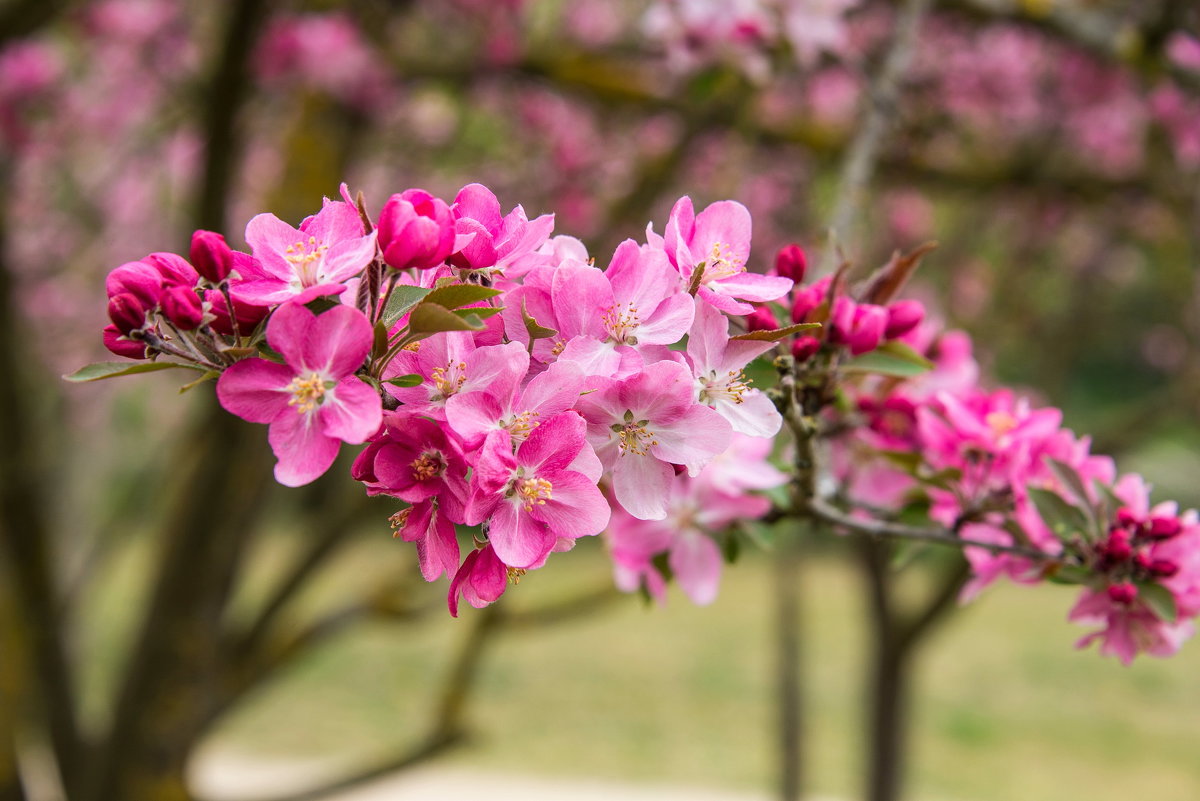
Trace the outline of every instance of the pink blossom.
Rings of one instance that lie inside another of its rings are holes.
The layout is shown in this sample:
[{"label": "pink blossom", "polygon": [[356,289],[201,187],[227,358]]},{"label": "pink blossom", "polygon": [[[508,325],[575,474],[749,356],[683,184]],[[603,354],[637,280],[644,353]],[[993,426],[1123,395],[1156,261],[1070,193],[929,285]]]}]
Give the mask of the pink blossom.
[{"label": "pink blossom", "polygon": [[444,573],[450,577],[458,571],[460,553],[454,524],[440,509],[438,502],[432,498],[418,502],[391,517],[397,537],[407,542],[416,542],[419,566],[426,581],[434,581]]},{"label": "pink blossom", "polygon": [[593,480],[569,468],[581,450],[590,447],[585,440],[585,423],[577,413],[567,412],[549,419],[532,431],[513,454],[511,437],[504,430],[489,433],[475,467],[471,500],[467,513],[467,525],[488,521],[488,537],[497,555],[505,564],[518,568],[538,567],[561,540],[567,547],[578,537],[598,534],[608,523],[609,507]]},{"label": "pink blossom", "polygon": [[403,409],[383,413],[383,426],[356,459],[352,469],[353,477],[366,485],[368,494],[386,494],[414,504],[436,497],[441,511],[454,523],[464,523],[464,509],[468,497],[467,474],[468,468],[461,446],[451,431],[436,422]]},{"label": "pink blossom", "polygon": [[723,201],[712,204],[696,215],[690,198],[686,196],[677,201],[671,211],[664,238],[660,240],[649,229],[647,235],[653,245],[661,245],[686,284],[699,264],[704,264],[698,292],[700,297],[722,311],[739,315],[752,313],[753,306],[742,301],[768,301],[780,298],[792,288],[792,281],[787,278],[749,273],[746,268],[751,242],[751,219],[747,208],[734,201]]},{"label": "pink blossom", "polygon": [[510,569],[496,555],[490,544],[481,549],[471,551],[464,560],[451,582],[447,598],[449,610],[452,616],[457,617],[460,597],[465,598],[474,608],[483,608],[498,599],[506,591]]},{"label": "pink blossom", "polygon": [[363,224],[356,209],[344,202],[326,200],[319,214],[305,219],[297,230],[270,213],[259,214],[248,222],[245,236],[257,261],[243,262],[237,266],[243,277],[233,288],[239,300],[258,305],[272,305],[290,300],[303,304],[319,296],[339,294],[344,291],[346,281],[360,273],[376,256],[375,232],[364,235]]},{"label": "pink blossom", "polygon": [[378,221],[379,245],[386,263],[396,269],[416,268],[427,269],[438,267],[456,250],[455,227],[452,213],[444,201],[420,189],[409,189],[402,193],[392,195],[382,208]]},{"label": "pink blossom", "polygon": [[1156,656],[1163,657],[1174,654],[1184,641],[1194,633],[1194,624],[1189,621],[1167,622],[1155,615],[1144,602],[1136,599],[1128,604],[1114,600],[1106,593],[1086,588],[1067,618],[1073,622],[1103,626],[1100,630],[1091,633],[1078,640],[1076,647],[1083,648],[1098,640],[1102,654],[1116,656],[1124,664],[1129,665],[1140,651]]},{"label": "pink blossom", "polygon": [[528,372],[529,354],[520,344],[514,342],[477,348],[472,334],[467,332],[446,332],[421,340],[413,350],[402,351],[386,369],[385,378],[414,374],[422,377],[422,383],[415,387],[400,387],[385,385],[388,392],[405,406],[408,411],[421,413],[444,421],[447,401],[459,393],[469,393],[486,389],[500,397],[513,392]]},{"label": "pink blossom", "polygon": [[588,438],[605,468],[612,471],[614,492],[619,503],[638,519],[663,519],[667,512],[665,499],[674,475],[674,464],[684,465],[693,476],[708,462],[728,446],[731,426],[715,411],[694,401],[693,379],[688,369],[674,362],[664,361],[649,365],[641,372],[625,380],[596,378],[591,381],[596,390],[582,397],[576,407],[588,422]]},{"label": "pink blossom", "polygon": [[277,480],[288,487],[310,483],[326,471],[337,456],[340,442],[361,443],[375,433],[381,422],[381,408],[378,394],[354,375],[371,349],[372,330],[364,315],[351,308],[339,305],[318,316],[299,304],[291,303],[277,309],[267,326],[267,342],[284,358],[284,365],[256,357],[235,363],[219,378],[216,390],[222,406],[228,411],[250,422],[269,424],[269,441],[278,461],[274,472]]},{"label": "pink blossom", "polygon": [[782,418],[772,402],[760,391],[750,386],[743,369],[757,357],[775,347],[773,342],[731,340],[729,334],[729,319],[708,304],[697,301],[695,320],[689,334],[687,354],[692,367],[699,402],[710,406],[729,422],[734,431],[753,437],[773,437],[782,427]]},{"label": "pink blossom", "polygon": [[464,269],[481,269],[493,267],[505,272],[524,257],[540,248],[547,240],[554,225],[554,215],[547,213],[530,222],[521,206],[517,206],[506,216],[501,216],[499,203],[495,195],[482,184],[469,184],[460,190],[452,207],[456,235],[461,238],[471,237],[468,244],[450,257],[451,264]]},{"label": "pink blossom", "polygon": [[445,403],[446,420],[468,447],[478,447],[491,431],[506,431],[517,442],[523,441],[541,422],[569,409],[574,405],[584,384],[584,375],[573,362],[557,362],[541,373],[531,378],[523,389],[514,382],[498,382],[481,387],[477,391],[452,394]]}]

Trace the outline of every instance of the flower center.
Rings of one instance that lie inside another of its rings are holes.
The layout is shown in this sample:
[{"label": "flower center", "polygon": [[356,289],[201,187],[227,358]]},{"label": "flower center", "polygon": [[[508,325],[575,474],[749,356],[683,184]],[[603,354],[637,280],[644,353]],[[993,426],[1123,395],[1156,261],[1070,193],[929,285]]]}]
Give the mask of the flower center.
[{"label": "flower center", "polygon": [[699,401],[703,403],[722,401],[727,401],[737,404],[744,403],[743,396],[750,390],[749,381],[743,371],[730,370],[725,376],[718,376],[715,371],[710,372],[708,378],[702,378]]},{"label": "flower center", "polygon": [[1010,413],[1000,411],[988,413],[985,418],[985,421],[992,430],[995,436],[999,438],[1007,434],[1017,426],[1017,421]]},{"label": "flower center", "polygon": [[501,421],[501,428],[506,429],[515,440],[522,441],[527,438],[533,429],[539,425],[538,421],[533,418],[539,417],[539,413],[535,411],[525,411],[505,421]]},{"label": "flower center", "polygon": [[397,512],[389,517],[389,523],[394,533],[393,537],[399,537],[401,531],[406,525],[412,509],[408,507]]},{"label": "flower center", "polygon": [[465,368],[465,362],[461,362],[449,364],[444,367],[435,368],[431,374],[431,380],[440,398],[447,398],[460,390],[466,381]]},{"label": "flower center", "polygon": [[523,568],[516,568],[509,566],[506,568],[507,572],[507,578],[514,586],[519,585],[521,578],[528,572]]},{"label": "flower center", "polygon": [[618,440],[619,455],[623,456],[629,453],[640,456],[647,455],[649,448],[658,444],[653,432],[647,428],[649,420],[634,421],[632,411],[626,410],[624,423],[613,424],[610,429],[616,433]]},{"label": "flower center", "polygon": [[637,345],[637,338],[632,334],[640,324],[640,318],[637,307],[631,304],[619,303],[614,305],[604,312],[602,316],[602,323],[613,341],[618,344]]},{"label": "flower center", "polygon": [[324,402],[324,397],[329,385],[318,373],[314,372],[306,375],[297,375],[286,388],[292,394],[287,404],[295,407],[297,412],[301,414],[309,414]]},{"label": "flower center", "polygon": [[445,467],[445,463],[438,451],[427,451],[418,456],[410,465],[415,481],[425,481],[440,475]]},{"label": "flower center", "polygon": [[285,258],[291,265],[301,287],[306,288],[318,285],[324,256],[329,247],[319,243],[314,236],[310,236],[306,242],[301,241],[287,247],[285,253]]},{"label": "flower center", "polygon": [[735,256],[730,246],[717,241],[713,245],[701,283],[727,278],[745,271],[744,261]]},{"label": "flower center", "polygon": [[546,501],[553,499],[552,493],[553,487],[551,482],[542,478],[520,478],[515,481],[514,487],[516,496],[520,499],[526,512],[531,512],[536,505],[545,505]]}]

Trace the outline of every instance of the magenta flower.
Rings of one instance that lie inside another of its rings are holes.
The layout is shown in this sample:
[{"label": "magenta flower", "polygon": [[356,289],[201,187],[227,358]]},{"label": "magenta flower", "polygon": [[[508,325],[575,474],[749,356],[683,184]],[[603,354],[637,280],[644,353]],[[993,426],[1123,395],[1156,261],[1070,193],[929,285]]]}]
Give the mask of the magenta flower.
[{"label": "magenta flower", "polygon": [[292,300],[302,304],[321,296],[339,294],[344,291],[346,281],[360,273],[376,256],[375,233],[364,234],[363,224],[356,209],[348,203],[326,199],[320,212],[304,220],[298,230],[270,213],[259,214],[248,222],[245,235],[256,261],[237,260],[233,267],[243,274],[233,288],[238,299],[248,303],[268,306]]},{"label": "magenta flower", "polygon": [[440,266],[456,248],[454,219],[450,209],[444,201],[420,189],[409,189],[402,193],[392,195],[382,208],[378,222],[379,245],[386,263],[396,269],[418,268],[425,269]]},{"label": "magenta flower", "polygon": [[713,408],[730,423],[734,431],[753,437],[773,437],[782,427],[782,417],[771,401],[760,391],[750,387],[743,370],[756,357],[776,346],[773,342],[730,340],[728,318],[709,304],[697,303],[695,320],[691,329],[687,347],[688,358],[691,363],[699,401]]},{"label": "magenta flower", "polygon": [[473,525],[488,520],[488,537],[498,557],[507,565],[522,569],[540,566],[551,551],[563,540],[562,550],[579,537],[596,535],[608,524],[610,509],[595,482],[570,467],[580,452],[588,447],[585,436],[586,423],[578,414],[567,412],[551,418],[533,430],[513,454],[510,434],[501,430],[488,435],[475,468],[466,522]]},{"label": "magenta flower", "polygon": [[424,381],[415,387],[386,386],[387,391],[411,412],[419,412],[440,420],[445,420],[447,401],[457,395],[486,390],[501,397],[513,392],[528,372],[529,354],[519,343],[478,347],[472,334],[465,332],[445,332],[418,342],[414,350],[401,351],[384,372],[387,378],[403,375],[420,375]]},{"label": "magenta flower", "polygon": [[618,502],[638,519],[663,519],[667,513],[667,499],[675,464],[684,465],[693,476],[729,445],[730,424],[711,408],[695,402],[692,376],[686,367],[675,362],[664,361],[648,365],[644,370],[625,380],[594,378],[589,384],[596,390],[581,397],[576,407],[588,422],[587,436],[605,468],[613,472],[613,488]]},{"label": "magenta flower", "polygon": [[447,598],[449,611],[454,618],[458,616],[459,597],[464,597],[474,608],[483,608],[498,599],[506,591],[510,570],[515,575],[521,575],[504,564],[497,556],[490,544],[481,549],[471,551],[464,560],[451,582]]},{"label": "magenta flower", "polygon": [[576,365],[570,362],[557,362],[531,379],[522,390],[516,382],[497,382],[478,391],[455,394],[445,402],[446,421],[469,448],[479,447],[487,435],[494,431],[507,431],[514,441],[521,442],[542,422],[571,408],[579,397],[584,381],[584,376]]},{"label": "magenta flower", "polygon": [[455,231],[458,238],[470,237],[467,245],[450,257],[451,264],[464,269],[481,269],[495,267],[503,271],[544,244],[554,227],[554,215],[547,213],[530,222],[521,206],[517,206],[507,216],[501,217],[499,201],[487,187],[477,183],[464,186],[456,196],[452,209],[455,220]]},{"label": "magenta flower", "polygon": [[748,273],[745,266],[749,256],[751,239],[751,219],[747,208],[734,201],[723,201],[710,205],[696,216],[690,197],[685,196],[677,201],[671,211],[662,245],[685,282],[689,281],[698,265],[704,264],[698,295],[713,306],[730,314],[743,315],[753,312],[753,306],[742,301],[764,302],[777,299],[787,294],[794,284],[789,278]]},{"label": "magenta flower", "polygon": [[453,576],[458,571],[460,554],[454,523],[443,513],[435,500],[430,499],[416,503],[392,516],[392,521],[398,538],[416,544],[420,569],[425,580],[432,582],[444,573],[448,576]]},{"label": "magenta flower", "polygon": [[366,441],[381,425],[381,405],[379,395],[354,375],[372,347],[371,325],[361,313],[349,307],[337,306],[318,316],[299,304],[291,303],[278,308],[266,327],[269,345],[284,357],[284,365],[256,357],[235,363],[222,374],[217,385],[218,399],[226,410],[250,422],[269,424],[269,442],[278,460],[275,470],[276,479],[286,486],[299,486],[313,481],[331,466],[342,442],[359,443]]},{"label": "magenta flower", "polygon": [[1086,635],[1076,643],[1076,647],[1085,648],[1093,642],[1099,641],[1101,654],[1115,656],[1125,665],[1129,665],[1140,651],[1159,657],[1171,656],[1194,632],[1194,624],[1186,619],[1172,623],[1162,620],[1143,602],[1135,597],[1129,600],[1114,598],[1110,593],[1087,588],[1068,615],[1069,621],[1102,626],[1099,630]]}]

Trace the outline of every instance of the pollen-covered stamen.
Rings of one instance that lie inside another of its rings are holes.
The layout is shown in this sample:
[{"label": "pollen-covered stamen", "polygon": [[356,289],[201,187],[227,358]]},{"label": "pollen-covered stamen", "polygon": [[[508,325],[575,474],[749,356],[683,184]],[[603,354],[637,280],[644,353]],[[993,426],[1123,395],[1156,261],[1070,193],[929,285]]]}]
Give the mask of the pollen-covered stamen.
[{"label": "pollen-covered stamen", "polygon": [[551,349],[551,353],[555,356],[559,355],[565,350],[566,342],[561,339],[556,339]]},{"label": "pollen-covered stamen", "polygon": [[445,470],[446,462],[438,451],[426,451],[416,458],[410,465],[412,469],[414,480],[419,481],[425,481],[438,476]]},{"label": "pollen-covered stamen", "polygon": [[726,401],[741,405],[744,401],[743,397],[750,389],[750,380],[745,376],[744,371],[736,370],[731,370],[721,376],[716,371],[712,371],[705,377],[700,377],[700,387],[699,399],[700,403],[710,403],[720,401]]},{"label": "pollen-covered stamen", "polygon": [[285,389],[292,395],[287,404],[295,407],[297,412],[303,414],[311,413],[324,402],[326,390],[331,386],[320,374],[313,372],[306,375],[297,375]]},{"label": "pollen-covered stamen", "polygon": [[536,505],[545,505],[546,501],[554,499],[552,495],[553,486],[551,482],[542,478],[517,478],[514,483],[515,494],[521,501],[526,512],[531,512]]},{"label": "pollen-covered stamen", "polygon": [[389,517],[389,523],[394,532],[393,537],[399,537],[401,531],[406,525],[412,509],[409,507],[395,513]]},{"label": "pollen-covered stamen", "polygon": [[458,392],[466,382],[466,363],[461,361],[456,363],[451,363],[443,367],[435,368],[431,374],[431,380],[439,397],[446,398]]},{"label": "pollen-covered stamen", "polygon": [[617,303],[607,309],[602,316],[602,322],[611,339],[617,344],[636,345],[638,340],[634,334],[641,322],[637,307],[630,303]]},{"label": "pollen-covered stamen", "polygon": [[319,284],[321,269],[325,254],[328,250],[328,246],[321,244],[314,236],[310,236],[307,241],[301,241],[287,247],[285,253],[285,258],[292,266],[295,275],[301,287],[310,287]]},{"label": "pollen-covered stamen", "polygon": [[506,420],[501,421],[500,426],[509,432],[514,439],[518,441],[524,441],[529,435],[533,429],[539,425],[539,421],[533,418],[539,417],[539,413],[535,411],[527,411],[516,415]]},{"label": "pollen-covered stamen", "polygon": [[640,456],[647,455],[650,447],[658,445],[654,432],[647,428],[649,420],[634,421],[632,412],[627,410],[625,414],[625,422],[611,425],[611,430],[616,433],[619,455],[633,454]]},{"label": "pollen-covered stamen", "polygon": [[744,262],[734,254],[730,246],[720,242],[715,242],[712,247],[702,279],[704,283],[725,278],[745,272]]},{"label": "pollen-covered stamen", "polygon": [[1001,438],[1017,427],[1018,422],[1011,414],[1001,411],[988,413],[985,417],[985,421],[992,431],[996,438]]},{"label": "pollen-covered stamen", "polygon": [[526,574],[527,570],[523,568],[516,568],[509,566],[507,568],[507,578],[514,586],[519,584],[522,577]]}]

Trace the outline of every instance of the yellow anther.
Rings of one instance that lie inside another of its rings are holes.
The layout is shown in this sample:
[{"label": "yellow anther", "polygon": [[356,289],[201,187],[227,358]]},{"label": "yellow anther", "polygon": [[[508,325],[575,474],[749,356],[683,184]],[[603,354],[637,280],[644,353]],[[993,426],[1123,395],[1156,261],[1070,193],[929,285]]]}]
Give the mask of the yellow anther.
[{"label": "yellow anther", "polygon": [[439,475],[443,469],[444,465],[438,454],[431,452],[423,453],[411,463],[414,480],[419,481],[424,481]]},{"label": "yellow anther", "polygon": [[531,512],[535,505],[545,505],[546,500],[551,500],[553,487],[550,481],[540,478],[533,478],[529,479],[517,479],[515,488],[517,496],[523,501],[525,512]]},{"label": "yellow anther", "polygon": [[395,513],[389,517],[389,523],[394,532],[393,536],[396,537],[400,536],[400,532],[406,525],[411,512],[411,506]]},{"label": "yellow anther", "polygon": [[521,578],[527,573],[526,569],[521,568],[507,567],[507,578],[514,586],[519,585]]},{"label": "yellow anther", "polygon": [[303,414],[311,413],[323,402],[326,389],[325,380],[317,373],[313,372],[307,375],[296,376],[286,389],[291,393],[291,397],[288,401],[288,405],[295,407],[297,412]]}]

